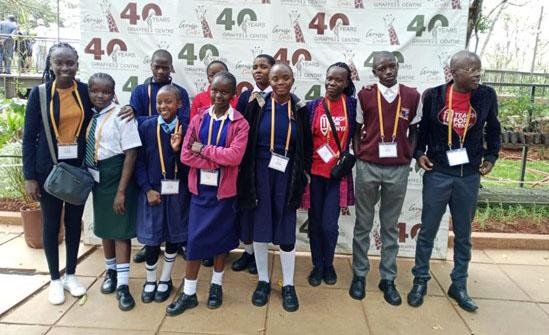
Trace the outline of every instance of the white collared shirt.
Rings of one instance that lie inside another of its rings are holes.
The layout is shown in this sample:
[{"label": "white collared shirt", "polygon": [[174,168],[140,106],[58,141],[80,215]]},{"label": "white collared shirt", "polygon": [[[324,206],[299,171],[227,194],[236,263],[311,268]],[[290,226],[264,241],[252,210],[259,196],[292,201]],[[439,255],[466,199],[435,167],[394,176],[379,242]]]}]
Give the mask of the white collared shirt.
[{"label": "white collared shirt", "polygon": [[221,121],[225,119],[228,115],[229,120],[232,121],[234,120],[234,109],[229,104],[229,112],[219,117],[217,117],[213,111],[213,107],[215,107],[213,105],[209,107],[208,112],[208,113],[213,120],[216,121]]},{"label": "white collared shirt", "polygon": [[401,86],[397,83],[391,87],[387,87],[382,84],[378,81],[377,85],[380,91],[380,92],[388,103],[392,103],[395,100],[399,93],[399,86]]},{"label": "white collared shirt", "polygon": [[[134,119],[130,121],[122,120],[118,115],[120,110],[120,106],[114,103],[110,103],[112,104],[100,111],[95,128],[95,134],[96,144],[101,129],[101,136],[97,156],[99,161],[104,160],[117,155],[122,154],[127,150],[138,147],[142,145],[139,135],[137,121]],[[105,122],[105,119],[113,107],[114,109],[109,117]],[[96,110],[97,109],[93,108],[95,114]]]},{"label": "white collared shirt", "polygon": [[272,88],[269,84],[265,90],[261,90],[255,83],[253,88],[252,93],[255,92],[266,94],[270,93],[272,92]]}]

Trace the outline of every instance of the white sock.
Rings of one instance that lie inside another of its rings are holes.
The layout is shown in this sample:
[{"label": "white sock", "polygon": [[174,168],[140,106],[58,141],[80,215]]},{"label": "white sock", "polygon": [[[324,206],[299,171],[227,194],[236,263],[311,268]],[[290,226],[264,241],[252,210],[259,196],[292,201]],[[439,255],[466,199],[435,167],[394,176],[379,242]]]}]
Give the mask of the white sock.
[{"label": "white sock", "polygon": [[116,258],[106,258],[105,261],[105,266],[106,270],[116,270]]},{"label": "white sock", "polygon": [[197,284],[197,279],[193,280],[188,280],[190,279],[185,278],[184,282],[183,293],[186,295],[192,295],[196,294]]},{"label": "white sock", "polygon": [[248,244],[244,244],[244,248],[245,252],[249,254],[249,255],[253,255],[254,253],[254,249],[252,248],[254,248],[252,243]]},{"label": "white sock", "polygon": [[128,285],[129,281],[129,267],[130,267],[129,263],[122,263],[120,264],[116,264],[117,278],[117,288],[121,286],[122,285]]},{"label": "white sock", "polygon": [[[158,262],[153,265],[145,264],[146,272],[146,281],[149,282],[156,283],[157,267]],[[155,288],[155,285],[150,284],[146,284],[148,285],[145,285],[144,290],[146,292],[153,292]]]},{"label": "white sock", "polygon": [[257,269],[258,273],[259,281],[269,282],[268,263],[268,243],[258,242],[253,242],[253,246],[255,257]]},{"label": "white sock", "polygon": [[[164,259],[163,266],[160,278],[160,281],[167,282],[171,279],[171,274],[173,266],[174,265],[177,253],[170,254],[164,253]],[[168,285],[163,283],[158,285],[158,289],[159,291],[164,292],[168,290]]]},{"label": "white sock", "polygon": [[221,286],[222,284],[223,279],[224,271],[220,272],[216,272],[214,269],[212,273],[211,284],[216,284]]},{"label": "white sock", "polygon": [[294,285],[294,281],[295,259],[295,246],[294,250],[287,252],[280,249],[280,256],[283,278],[283,286],[291,285],[292,286]]}]

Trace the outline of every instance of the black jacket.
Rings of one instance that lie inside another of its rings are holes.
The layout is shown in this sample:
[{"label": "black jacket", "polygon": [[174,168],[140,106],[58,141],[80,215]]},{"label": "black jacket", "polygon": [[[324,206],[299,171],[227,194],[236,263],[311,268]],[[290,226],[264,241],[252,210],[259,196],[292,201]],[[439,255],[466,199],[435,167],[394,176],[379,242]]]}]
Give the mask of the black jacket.
[{"label": "black jacket", "polygon": [[[476,122],[469,128],[464,143],[470,162],[467,164],[450,167],[446,154],[448,150],[448,129],[446,124],[442,124],[439,120],[439,114],[446,104],[446,91],[453,82],[429,89],[425,92],[423,100],[423,115],[419,124],[418,141],[414,155],[416,159],[425,153],[434,165],[433,169],[450,175],[461,176],[479,173],[479,168],[483,160],[495,163],[499,155],[501,141],[500,137],[501,131],[500,124],[497,117],[498,113],[498,106],[497,97],[493,88],[483,85],[472,91],[470,102],[476,114]],[[453,150],[459,148],[459,137],[453,131]]]},{"label": "black jacket", "polygon": [[[259,127],[261,116],[264,112],[264,101],[271,98],[270,94],[263,99],[260,95],[255,99],[247,104],[246,109],[242,113],[248,122],[250,127],[247,146],[245,154],[241,164],[237,183],[238,195],[238,207],[242,210],[248,210],[253,209],[257,205],[256,172],[256,153]],[[291,95],[292,113],[292,117],[295,118],[297,124],[296,145],[291,176],[288,201],[287,206],[297,209],[301,203],[301,199],[308,181],[304,172],[310,173],[312,158],[312,138],[308,118],[308,111],[304,103],[300,102],[296,95]]]}]

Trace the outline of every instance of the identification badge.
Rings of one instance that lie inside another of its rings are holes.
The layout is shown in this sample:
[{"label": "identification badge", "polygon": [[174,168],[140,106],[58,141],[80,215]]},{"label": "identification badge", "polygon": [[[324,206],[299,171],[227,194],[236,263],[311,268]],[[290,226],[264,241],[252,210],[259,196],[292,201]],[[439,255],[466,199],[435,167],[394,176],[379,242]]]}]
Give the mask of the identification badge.
[{"label": "identification badge", "polygon": [[58,144],[58,159],[61,160],[72,159],[76,159],[78,156],[78,145],[76,144]]},{"label": "identification badge", "polygon": [[218,186],[218,181],[219,171],[217,170],[200,170],[200,183],[201,185],[212,186]]},{"label": "identification badge", "polygon": [[175,179],[176,180],[161,180],[161,195],[169,195],[178,194],[179,192],[179,180]]},{"label": "identification badge", "polygon": [[396,158],[398,157],[397,150],[397,143],[393,142],[389,143],[385,143],[381,142],[383,143],[379,143],[379,158]]},{"label": "identification badge", "polygon": [[315,150],[324,163],[327,163],[331,161],[336,155],[328,144],[325,144]]},{"label": "identification badge", "polygon": [[461,165],[469,163],[469,160],[467,152],[465,148],[462,148],[458,149],[450,150],[446,151],[446,152],[449,164],[449,166],[454,166]]},{"label": "identification badge", "polygon": [[96,183],[100,183],[100,174],[99,170],[89,167],[87,169],[90,174],[91,174],[93,179]]},{"label": "identification badge", "polygon": [[286,170],[289,160],[289,158],[272,152],[270,161],[268,167],[277,171],[284,173]]}]

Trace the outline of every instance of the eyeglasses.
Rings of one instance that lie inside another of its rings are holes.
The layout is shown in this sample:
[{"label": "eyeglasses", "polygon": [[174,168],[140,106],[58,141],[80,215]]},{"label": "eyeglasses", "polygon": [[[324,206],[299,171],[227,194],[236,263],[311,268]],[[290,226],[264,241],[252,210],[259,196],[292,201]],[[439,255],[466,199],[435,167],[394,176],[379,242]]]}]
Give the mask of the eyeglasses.
[{"label": "eyeglasses", "polygon": [[457,70],[465,72],[470,75],[473,75],[478,73],[481,76],[483,76],[485,72],[485,70],[481,68],[471,68],[465,69],[459,68],[454,70],[459,71]]}]

